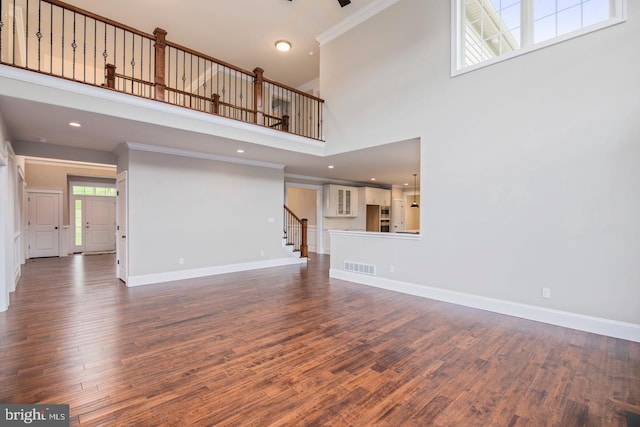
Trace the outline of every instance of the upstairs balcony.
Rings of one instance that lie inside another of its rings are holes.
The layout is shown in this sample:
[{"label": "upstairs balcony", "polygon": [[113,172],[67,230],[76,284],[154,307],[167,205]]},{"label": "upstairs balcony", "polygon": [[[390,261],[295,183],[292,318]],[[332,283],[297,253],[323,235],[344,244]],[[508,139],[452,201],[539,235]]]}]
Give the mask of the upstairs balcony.
[{"label": "upstairs balcony", "polygon": [[207,55],[171,42],[163,29],[157,28],[150,34],[56,0],[0,0],[0,63],[10,66],[78,82],[224,117],[322,141],[323,100],[314,96],[268,79],[260,67],[248,71]]}]

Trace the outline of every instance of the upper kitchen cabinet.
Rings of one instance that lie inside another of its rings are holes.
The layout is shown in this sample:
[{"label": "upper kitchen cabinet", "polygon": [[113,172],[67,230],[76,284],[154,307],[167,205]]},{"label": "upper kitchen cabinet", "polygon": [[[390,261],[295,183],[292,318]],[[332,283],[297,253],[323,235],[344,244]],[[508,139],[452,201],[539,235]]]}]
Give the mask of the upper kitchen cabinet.
[{"label": "upper kitchen cabinet", "polygon": [[325,202],[324,209],[324,216],[329,217],[356,217],[358,213],[358,188],[338,185],[324,185],[324,198]]},{"label": "upper kitchen cabinet", "polygon": [[390,206],[391,198],[391,191],[379,188],[366,187],[364,190],[365,205],[371,205]]}]

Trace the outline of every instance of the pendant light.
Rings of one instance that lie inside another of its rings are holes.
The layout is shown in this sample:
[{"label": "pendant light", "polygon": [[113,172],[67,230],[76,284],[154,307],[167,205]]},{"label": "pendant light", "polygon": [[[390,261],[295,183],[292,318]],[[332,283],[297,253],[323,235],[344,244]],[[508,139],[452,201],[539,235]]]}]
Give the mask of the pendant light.
[{"label": "pendant light", "polygon": [[419,208],[419,205],[416,200],[416,193],[417,189],[416,182],[416,178],[417,174],[413,174],[414,178],[414,199],[411,205],[411,208]]}]

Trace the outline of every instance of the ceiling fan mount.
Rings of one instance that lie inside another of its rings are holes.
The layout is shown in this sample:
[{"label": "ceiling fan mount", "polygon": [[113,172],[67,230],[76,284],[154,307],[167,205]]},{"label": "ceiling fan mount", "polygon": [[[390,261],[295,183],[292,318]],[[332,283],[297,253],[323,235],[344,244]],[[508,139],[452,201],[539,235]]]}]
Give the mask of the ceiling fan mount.
[{"label": "ceiling fan mount", "polygon": [[[339,3],[341,7],[344,7],[350,4],[351,2],[351,0],[338,0]],[[291,1],[293,0],[288,0]]]}]

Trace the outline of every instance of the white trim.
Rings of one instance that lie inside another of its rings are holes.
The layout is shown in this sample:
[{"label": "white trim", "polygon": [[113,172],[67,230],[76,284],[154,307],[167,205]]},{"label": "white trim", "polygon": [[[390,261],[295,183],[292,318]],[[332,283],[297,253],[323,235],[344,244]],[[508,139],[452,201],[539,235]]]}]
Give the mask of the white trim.
[{"label": "white trim", "polygon": [[421,240],[422,234],[405,233],[383,232],[354,231],[346,230],[329,230],[330,235],[334,235],[353,236],[359,237],[380,239],[403,240]]},{"label": "white trim", "polygon": [[[6,78],[68,92],[147,109],[153,111],[170,114],[226,127],[277,138],[283,140],[320,148],[324,148],[324,142],[277,130],[216,115],[197,111],[167,103],[159,102],[155,100],[139,97],[108,90],[88,84],[70,81],[57,77],[20,69],[6,65],[0,63],[0,78]],[[56,105],[67,107],[66,105],[49,102]],[[3,90],[0,94],[6,94]],[[86,110],[93,112],[95,110]]]},{"label": "white trim", "polygon": [[[31,196],[31,193],[40,193],[57,194],[59,198],[58,203],[58,251],[56,256],[61,257],[62,246],[63,206],[63,199],[64,191],[59,189],[41,188],[33,187],[35,188],[27,188],[26,191],[27,200],[29,200]],[[30,214],[29,209],[31,205],[27,202],[27,236],[29,240],[27,251],[28,257],[26,258],[31,259],[30,246],[30,240],[31,228],[29,223],[30,219]]]},{"label": "white trim", "polygon": [[258,269],[300,264],[299,260],[288,257],[263,261],[259,261],[208,267],[196,269],[175,271],[161,273],[131,276],[128,277],[127,286],[132,287],[147,285],[166,282],[179,280],[183,280],[230,273],[254,270]]},{"label": "white trim", "polygon": [[519,49],[507,53],[481,62],[477,64],[459,68],[461,64],[462,34],[463,25],[460,4],[461,0],[451,0],[451,77],[455,77],[479,69],[526,54],[542,49],[610,27],[626,22],[626,0],[612,0],[615,4],[616,11],[618,11],[617,16],[613,16],[609,19],[572,32],[557,36],[547,40],[527,46],[525,45]]},{"label": "white trim", "polygon": [[285,165],[254,160],[244,159],[213,154],[196,151],[167,147],[155,146],[146,144],[131,142],[125,142],[129,149],[136,151],[142,151],[186,157],[217,161],[245,165],[276,169],[284,169]]},{"label": "white trim", "polygon": [[32,157],[30,156],[25,156],[25,164],[35,165],[52,166],[69,166],[80,167],[104,171],[109,171],[116,172],[116,166],[114,165],[93,163],[77,161],[73,161],[57,159]]},{"label": "white trim", "polygon": [[0,166],[7,166],[8,162],[8,147],[10,146],[10,142],[9,141],[5,141],[0,147]]},{"label": "white trim", "polygon": [[377,0],[365,6],[342,21],[322,33],[315,38],[319,43],[321,47],[364,22],[393,5],[399,1],[397,0]]},{"label": "white trim", "polygon": [[330,277],[384,289],[469,307],[559,326],[636,342],[640,342],[640,325],[562,311],[513,302],[431,287],[377,277],[366,276],[335,269],[330,269]]}]

